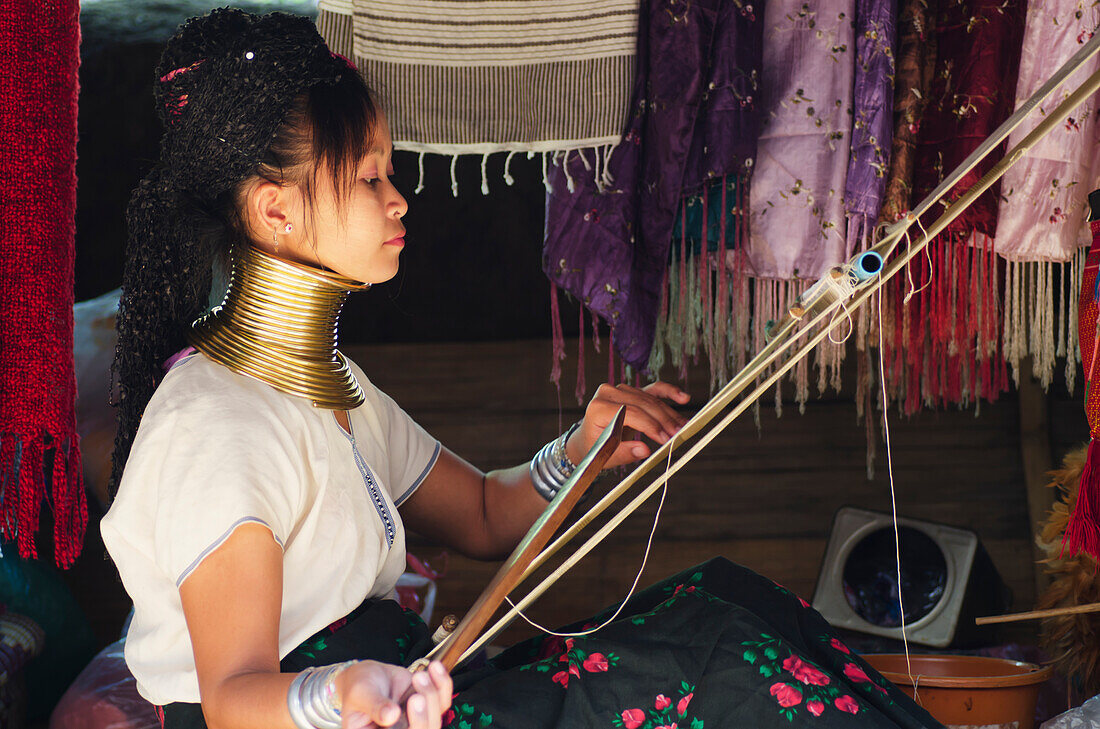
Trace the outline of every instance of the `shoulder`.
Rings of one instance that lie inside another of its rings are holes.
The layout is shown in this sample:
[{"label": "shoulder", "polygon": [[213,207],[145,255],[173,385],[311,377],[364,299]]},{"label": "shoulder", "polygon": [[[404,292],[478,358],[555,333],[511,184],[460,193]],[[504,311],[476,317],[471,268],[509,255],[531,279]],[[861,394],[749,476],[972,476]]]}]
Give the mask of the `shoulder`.
[{"label": "shoulder", "polygon": [[150,400],[142,419],[142,427],[170,424],[175,428],[190,421],[197,421],[208,428],[223,424],[236,427],[265,423],[269,428],[277,424],[291,425],[300,419],[300,403],[261,381],[239,374],[199,353],[195,353],[177,362],[166,375]]}]

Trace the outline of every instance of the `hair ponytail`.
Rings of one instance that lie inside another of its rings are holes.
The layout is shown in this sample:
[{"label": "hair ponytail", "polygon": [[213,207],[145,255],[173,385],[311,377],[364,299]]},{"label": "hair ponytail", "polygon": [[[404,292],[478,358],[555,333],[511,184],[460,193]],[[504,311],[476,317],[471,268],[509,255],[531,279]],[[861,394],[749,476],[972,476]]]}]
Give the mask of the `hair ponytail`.
[{"label": "hair ponytail", "polygon": [[211,231],[220,228],[225,236],[227,226],[218,224],[202,205],[171,187],[162,169],[157,168],[141,182],[132,194],[127,213],[129,240],[116,326],[118,338],[112,372],[118,383],[118,421],[109,487],[112,494],[116,489],[144,410],[164,375],[164,363],[171,355],[184,347],[186,328],[207,308],[215,253]]}]

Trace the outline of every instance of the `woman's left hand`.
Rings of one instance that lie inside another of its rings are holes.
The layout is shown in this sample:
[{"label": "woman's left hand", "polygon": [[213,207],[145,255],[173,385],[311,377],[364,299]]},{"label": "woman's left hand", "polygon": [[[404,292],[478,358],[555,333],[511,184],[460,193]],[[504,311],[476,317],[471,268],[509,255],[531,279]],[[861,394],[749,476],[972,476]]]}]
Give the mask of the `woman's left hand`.
[{"label": "woman's left hand", "polygon": [[625,429],[631,429],[659,444],[667,442],[687,421],[667,401],[684,406],[690,399],[688,393],[673,385],[659,381],[640,389],[624,384],[617,385],[601,384],[587,406],[581,426],[573,433],[566,445],[567,454],[573,462],[579,464],[607,425],[611,422],[620,406],[626,406],[623,441],[607,462],[606,467],[623,465],[648,457],[652,450],[643,440],[626,440]]}]

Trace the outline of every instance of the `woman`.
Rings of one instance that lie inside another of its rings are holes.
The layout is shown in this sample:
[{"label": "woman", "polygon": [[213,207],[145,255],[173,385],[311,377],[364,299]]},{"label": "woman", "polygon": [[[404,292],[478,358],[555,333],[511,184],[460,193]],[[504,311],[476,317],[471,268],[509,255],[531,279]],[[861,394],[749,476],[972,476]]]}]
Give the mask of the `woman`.
[{"label": "woman", "polygon": [[[725,562],[713,562],[633,598],[622,618],[592,636],[542,639],[511,648],[490,665],[450,677],[437,662],[415,677],[402,667],[427,651],[427,629],[388,598],[404,565],[404,525],[474,557],[498,557],[511,551],[621,404],[627,405],[627,425],[661,444],[684,423],[668,401],[685,404],[688,395],[670,385],[601,387],[579,423],[517,468],[483,474],[432,439],[335,349],[336,319],[347,292],[390,279],[398,269],[406,203],[391,183],[391,144],[385,118],[354,70],[327,50],[309,21],[280,14],[259,17],[224,9],[188,22],[168,44],[158,70],[157,103],[166,127],[159,162],[135,192],[129,209],[130,247],[119,318],[120,425],[114,458],[119,492],[102,525],[103,538],[136,605],[125,654],[143,695],[161,709],[165,726],[290,728],[390,726],[405,718],[412,728],[512,726],[705,726],[751,718],[755,727],[802,718],[859,726],[934,725],[928,716],[878,680],[830,634],[822,620],[780,587]],[[233,275],[223,306],[205,315],[213,262],[229,257]],[[610,464],[625,464],[649,455],[649,446],[638,440],[621,444]]]}]

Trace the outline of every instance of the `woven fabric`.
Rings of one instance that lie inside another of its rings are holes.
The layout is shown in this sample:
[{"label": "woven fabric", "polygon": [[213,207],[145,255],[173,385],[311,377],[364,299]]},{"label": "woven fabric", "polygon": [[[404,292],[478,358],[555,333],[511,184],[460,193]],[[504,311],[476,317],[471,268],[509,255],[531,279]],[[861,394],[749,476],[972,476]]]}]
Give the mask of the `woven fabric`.
[{"label": "woven fabric", "polygon": [[926,106],[935,67],[936,35],[930,30],[933,8],[927,0],[901,0],[897,28],[894,109],[894,126],[886,185],[882,207],[879,214],[880,221],[892,223],[911,208],[913,175],[916,164],[916,148],[920,122]]},{"label": "woven fabric", "polygon": [[856,0],[824,0],[811,8],[801,0],[770,0],[764,10],[764,54],[761,86],[763,123],[750,192],[750,268],[759,278],[817,278],[842,260],[846,246],[846,222],[843,200],[849,160],[855,40],[853,22]]},{"label": "woven fabric", "polygon": [[353,59],[369,84],[384,96],[395,148],[443,154],[484,153],[503,151],[561,151],[618,143],[626,120],[634,71],[639,6],[637,0],[448,0],[321,0],[318,25],[333,50]]},{"label": "woven fabric", "polygon": [[[1091,237],[1085,224],[1086,196],[1093,188],[1100,165],[1100,124],[1096,124],[1098,104],[1095,97],[1090,97],[1065,123],[1038,142],[1021,161],[1008,170],[1003,179],[997,226],[997,252],[1009,260],[1036,261],[1068,261],[1078,248],[1089,244]],[[1082,9],[1076,0],[1030,0],[1027,5],[1026,23],[1016,93],[1016,105],[1021,105],[1090,37],[1100,18],[1095,8]],[[1100,67],[1100,58],[1094,57],[1062,85],[1041,107],[1045,110],[1052,109]],[[1042,115],[1033,113],[1009,138],[1009,147],[1016,144],[1040,122]]]},{"label": "woven fabric", "polygon": [[79,60],[78,2],[74,0],[11,0],[0,15],[0,155],[6,183],[0,213],[0,505],[0,537],[17,540],[22,556],[37,556],[35,538],[43,499],[53,508],[55,557],[60,565],[69,566],[80,553],[87,517],[75,420],[75,377],[73,363],[73,300],[77,72]]},{"label": "woven fabric", "polygon": [[867,216],[873,220],[878,214],[883,198],[890,151],[890,138],[893,122],[893,82],[895,74],[894,49],[896,0],[857,0],[855,38],[856,58],[853,97],[853,126],[851,138],[851,152],[845,185],[845,208],[850,215]]},{"label": "woven fabric", "polygon": [[756,99],[762,52],[762,19],[750,2],[706,0],[687,4],[646,3],[639,33],[639,69],[626,134],[609,159],[607,184],[591,174],[591,155],[570,154],[549,170],[543,266],[551,281],[570,293],[612,327],[614,346],[627,364],[642,370],[650,357],[675,220],[685,196],[701,193],[709,184],[729,176],[748,173],[755,154],[759,114]]}]

